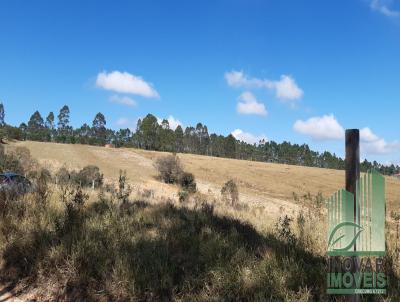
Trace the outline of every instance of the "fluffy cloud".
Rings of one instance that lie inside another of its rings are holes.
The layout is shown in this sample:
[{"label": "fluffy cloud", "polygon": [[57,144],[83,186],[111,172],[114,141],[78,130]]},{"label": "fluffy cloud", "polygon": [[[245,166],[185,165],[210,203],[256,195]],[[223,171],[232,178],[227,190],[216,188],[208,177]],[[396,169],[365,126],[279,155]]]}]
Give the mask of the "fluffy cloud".
[{"label": "fluffy cloud", "polygon": [[277,98],[282,101],[292,101],[297,100],[303,97],[304,93],[302,89],[298,86],[295,80],[290,76],[286,75],[282,75],[280,79],[275,81],[273,80],[265,79],[251,78],[245,74],[241,71],[232,71],[225,73],[225,78],[229,86],[234,87],[255,88],[264,88],[268,90],[274,91]]},{"label": "fluffy cloud", "polygon": [[361,151],[368,154],[375,154],[375,155],[392,153],[400,151],[400,142],[398,141],[387,142],[386,140],[374,134],[370,128],[367,127],[360,130]]},{"label": "fluffy cloud", "polygon": [[379,12],[384,15],[388,17],[400,17],[400,11],[399,11],[389,8],[388,4],[389,5],[391,1],[377,0],[372,0],[370,7],[374,10]]},{"label": "fluffy cloud", "polygon": [[264,85],[264,81],[256,78],[250,78],[241,71],[232,71],[230,72],[226,72],[225,74],[225,78],[229,86],[234,87],[259,88],[262,88]]},{"label": "fluffy cloud", "polygon": [[285,75],[282,75],[280,80],[278,81],[270,81],[269,83],[265,83],[269,86],[270,89],[274,89],[276,94],[277,98],[284,101],[288,101],[300,99],[303,95],[303,91],[299,88],[294,79],[289,76]]},{"label": "fluffy cloud", "polygon": [[[168,120],[167,118],[169,125],[170,129],[175,130],[178,126],[182,126],[182,124],[179,120],[175,118],[171,115],[169,115]],[[163,119],[157,117],[158,124],[162,125],[161,124]]]},{"label": "fluffy cloud", "polygon": [[108,90],[114,91],[120,93],[125,93],[137,95],[149,98],[158,98],[159,96],[158,92],[154,89],[152,84],[145,81],[139,76],[136,76],[126,72],[113,71],[109,73],[103,71],[97,75],[96,84],[99,87]]},{"label": "fluffy cloud", "polygon": [[267,111],[264,104],[260,103],[252,93],[247,91],[241,94],[238,99],[237,110],[238,113],[243,114],[248,114],[263,115],[263,116],[267,115]]},{"label": "fluffy cloud", "polygon": [[266,140],[268,140],[266,136],[264,135],[257,136],[247,132],[245,132],[240,129],[236,129],[230,133],[238,140],[243,141],[250,144],[257,144],[262,140],[268,141]]},{"label": "fluffy cloud", "polygon": [[[313,117],[305,121],[300,120],[296,121],[293,128],[298,133],[310,136],[313,140],[323,140],[344,139],[344,129],[332,114],[330,115],[325,115],[321,117]],[[378,155],[394,153],[400,151],[400,142],[396,141],[388,142],[374,133],[370,128],[366,127],[361,129],[360,130],[360,145],[362,153],[372,155]]]},{"label": "fluffy cloud", "polygon": [[339,123],[336,119],[333,114],[325,115],[321,117],[313,117],[305,121],[299,120],[296,121],[293,127],[295,131],[301,134],[310,136],[313,140],[325,140],[340,139],[344,138],[344,134],[345,132],[343,127]]},{"label": "fluffy cloud", "polygon": [[124,105],[131,107],[132,107],[136,106],[136,102],[132,99],[126,96],[122,96],[114,95],[109,98],[110,102],[116,103]]}]

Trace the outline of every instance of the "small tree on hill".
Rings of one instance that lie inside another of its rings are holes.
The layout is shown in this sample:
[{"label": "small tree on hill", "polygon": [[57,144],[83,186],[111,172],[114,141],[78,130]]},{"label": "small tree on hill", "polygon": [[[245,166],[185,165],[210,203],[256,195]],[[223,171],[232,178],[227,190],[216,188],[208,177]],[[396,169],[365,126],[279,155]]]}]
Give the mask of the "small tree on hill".
[{"label": "small tree on hill", "polygon": [[225,183],[221,190],[221,194],[224,200],[228,202],[233,206],[237,205],[237,204],[239,201],[239,194],[237,185],[234,180],[231,179]]},{"label": "small tree on hill", "polygon": [[175,183],[179,181],[183,172],[183,170],[180,162],[178,157],[173,155],[168,155],[170,156],[162,157],[157,159],[155,165],[160,175],[160,178],[166,183]]}]

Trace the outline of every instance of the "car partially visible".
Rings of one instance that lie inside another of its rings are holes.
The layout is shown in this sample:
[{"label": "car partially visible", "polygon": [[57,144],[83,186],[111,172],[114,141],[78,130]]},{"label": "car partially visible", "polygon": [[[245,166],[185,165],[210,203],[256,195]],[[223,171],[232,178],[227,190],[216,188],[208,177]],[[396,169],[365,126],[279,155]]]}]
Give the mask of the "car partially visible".
[{"label": "car partially visible", "polygon": [[33,186],[31,182],[25,177],[21,175],[11,172],[5,172],[7,173],[0,174],[0,191],[4,191],[16,193],[17,195],[24,194],[31,192],[33,190]]}]

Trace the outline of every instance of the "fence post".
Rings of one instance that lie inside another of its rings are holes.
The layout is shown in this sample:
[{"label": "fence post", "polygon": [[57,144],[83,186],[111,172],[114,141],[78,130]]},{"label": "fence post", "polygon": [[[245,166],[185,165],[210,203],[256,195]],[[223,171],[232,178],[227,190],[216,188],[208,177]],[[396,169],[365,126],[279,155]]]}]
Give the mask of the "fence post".
[{"label": "fence post", "polygon": [[[357,183],[360,179],[360,136],[359,129],[347,129],[345,135],[345,152],[346,160],[345,158],[346,178],[346,190],[354,195],[354,201],[353,199],[354,209],[354,222],[359,222],[356,204],[357,200]],[[345,301],[360,302],[360,295],[354,295],[352,296],[347,296]],[[358,257],[354,256],[353,259],[353,263],[356,264],[355,273],[358,270],[360,261]],[[353,248],[356,250],[356,243]]]}]

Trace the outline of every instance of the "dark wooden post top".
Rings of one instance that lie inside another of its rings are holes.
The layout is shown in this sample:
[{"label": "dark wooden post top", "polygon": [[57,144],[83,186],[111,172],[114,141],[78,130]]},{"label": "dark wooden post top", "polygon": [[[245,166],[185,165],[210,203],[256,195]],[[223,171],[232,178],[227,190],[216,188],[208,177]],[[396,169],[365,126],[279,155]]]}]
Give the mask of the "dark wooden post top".
[{"label": "dark wooden post top", "polygon": [[[358,221],[357,220],[356,202],[357,200],[357,183],[360,179],[360,134],[359,129],[347,129],[345,135],[345,153],[346,159],[345,158],[346,172],[346,190],[354,195],[353,205],[354,211],[354,222]],[[360,295],[354,295],[352,296],[346,296],[345,301],[349,301],[356,302],[360,301]],[[354,249],[356,250],[356,245],[354,245]],[[357,263],[360,260],[356,258]]]}]

